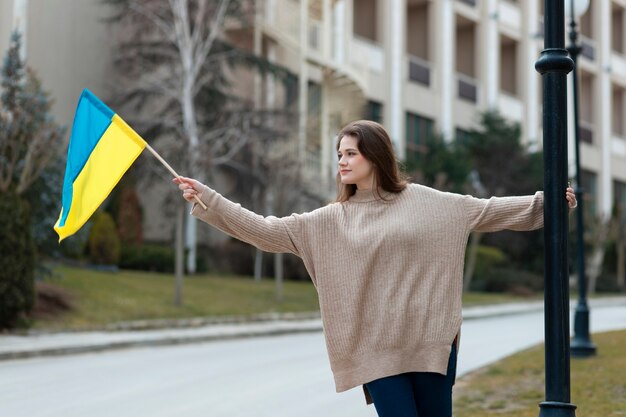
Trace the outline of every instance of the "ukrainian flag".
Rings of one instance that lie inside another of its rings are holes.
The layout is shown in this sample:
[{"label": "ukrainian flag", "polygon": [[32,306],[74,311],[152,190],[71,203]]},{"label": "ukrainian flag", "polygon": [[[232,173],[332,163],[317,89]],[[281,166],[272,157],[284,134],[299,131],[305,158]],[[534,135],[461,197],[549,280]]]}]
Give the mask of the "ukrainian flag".
[{"label": "ukrainian flag", "polygon": [[62,194],[62,209],[58,220],[54,227],[59,236],[59,242],[79,230],[105,199],[146,146],[146,142],[116,114],[92,93],[85,88],[78,103],[71,134]]}]

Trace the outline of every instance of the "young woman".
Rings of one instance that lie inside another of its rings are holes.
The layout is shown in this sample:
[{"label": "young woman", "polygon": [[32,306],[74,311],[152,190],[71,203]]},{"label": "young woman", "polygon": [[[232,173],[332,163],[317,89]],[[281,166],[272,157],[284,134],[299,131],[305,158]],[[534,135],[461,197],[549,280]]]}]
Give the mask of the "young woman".
[{"label": "young woman", "polygon": [[[338,197],[336,202],[308,213],[293,215],[281,218],[260,216],[228,200],[210,188],[190,178],[175,179],[186,200],[191,202],[196,195],[209,207],[206,211],[195,204],[192,210],[193,215],[232,236],[268,252],[290,252],[302,258],[318,293],[328,354],[338,393],[363,384],[367,402],[373,402],[380,417],[451,417],[451,394],[455,376],[458,339],[461,323],[461,301],[464,255],[469,234],[473,231],[490,232],[501,230],[533,230],[543,226],[543,194],[539,192],[532,196],[481,199],[440,191],[416,184],[408,184],[401,176],[389,136],[382,126],[370,121],[356,121],[343,128],[338,137]],[[567,188],[565,196],[571,209],[576,205],[573,189]]]}]

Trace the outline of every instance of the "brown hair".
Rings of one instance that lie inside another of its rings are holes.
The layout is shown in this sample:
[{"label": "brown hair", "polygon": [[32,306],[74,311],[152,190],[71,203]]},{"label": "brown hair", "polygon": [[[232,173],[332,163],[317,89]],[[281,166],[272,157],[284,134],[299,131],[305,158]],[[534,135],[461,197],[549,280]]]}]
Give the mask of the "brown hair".
[{"label": "brown hair", "polygon": [[[343,136],[351,136],[356,138],[358,150],[367,160],[373,164],[374,174],[374,191],[381,200],[380,190],[392,193],[399,193],[407,187],[407,180],[401,173],[395,153],[389,136],[383,126],[375,122],[366,120],[359,120],[350,123],[343,128],[338,136],[336,147],[338,151]],[[337,202],[345,202],[355,193],[357,188],[355,184],[343,184],[338,172],[336,177],[337,187]]]}]

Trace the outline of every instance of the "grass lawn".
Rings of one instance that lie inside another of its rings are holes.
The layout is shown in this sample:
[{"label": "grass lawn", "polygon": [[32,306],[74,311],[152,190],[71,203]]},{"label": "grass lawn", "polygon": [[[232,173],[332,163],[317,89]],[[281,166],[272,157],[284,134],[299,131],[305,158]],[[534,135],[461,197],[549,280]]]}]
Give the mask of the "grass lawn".
[{"label": "grass lawn", "polygon": [[[504,360],[458,379],[454,389],[454,415],[460,417],[506,416],[511,417],[537,417],[539,413],[538,404],[545,399],[544,392],[544,354],[543,345],[503,359]],[[592,340],[597,345],[598,355],[583,359],[571,358],[571,402],[577,406],[576,415],[587,417],[626,417],[626,336],[626,331],[617,331],[598,334],[594,334]]]},{"label": "grass lawn", "polygon": [[[64,290],[70,295],[75,309],[52,319],[35,320],[34,327],[41,329],[81,328],[98,326],[123,321],[152,319],[239,315],[273,312],[306,312],[319,310],[316,291],[311,282],[300,282],[286,281],[284,285],[284,298],[282,302],[276,302],[274,280],[265,277],[262,282],[256,283],[249,277],[208,274],[185,277],[183,292],[183,305],[179,307],[173,305],[174,275],[135,271],[103,272],[66,266],[57,266],[54,271],[58,278],[51,279],[49,283]],[[529,300],[525,298],[506,294],[470,293],[463,297],[464,306],[469,306]],[[539,294],[535,299],[542,299]]]},{"label": "grass lawn", "polygon": [[271,312],[285,312],[318,311],[319,307],[315,290],[311,282],[285,282],[283,302],[275,301],[274,282],[268,278],[257,284],[249,277],[210,275],[198,275],[185,278],[183,290],[183,305],[178,307],[173,304],[174,290],[174,275],[133,271],[121,271],[116,273],[102,272],[87,269],[59,266],[54,271],[58,277],[48,282],[63,289],[72,297],[74,309],[52,320],[36,321],[33,327],[50,329],[59,328],[77,328],[102,325],[122,321],[165,318],[182,318],[212,316],[237,315]]}]

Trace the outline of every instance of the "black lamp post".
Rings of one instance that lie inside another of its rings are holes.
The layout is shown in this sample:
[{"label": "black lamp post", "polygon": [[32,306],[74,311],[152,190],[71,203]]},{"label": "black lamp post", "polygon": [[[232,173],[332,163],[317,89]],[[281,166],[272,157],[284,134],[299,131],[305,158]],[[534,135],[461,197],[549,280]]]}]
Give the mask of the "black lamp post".
[{"label": "black lamp post", "polygon": [[570,18],[570,29],[569,34],[570,44],[567,49],[574,63],[573,78],[573,108],[576,166],[576,188],[575,192],[578,203],[578,207],[576,211],[577,257],[578,289],[578,302],[576,308],[574,320],[574,337],[570,345],[572,357],[587,357],[596,354],[596,348],[590,339],[589,326],[589,309],[586,294],[587,293],[584,242],[584,229],[583,192],[581,180],[580,157],[579,103],[577,60],[582,48],[577,43],[578,33],[576,27],[576,18],[584,14],[589,4],[589,0],[566,0],[566,9]]},{"label": "black lamp post", "polygon": [[564,193],[567,186],[567,75],[573,68],[573,63],[565,48],[564,5],[563,1],[544,0],[544,49],[535,66],[543,79],[543,139],[544,161],[544,230],[545,252],[544,270],[545,290],[545,401],[540,404],[540,417],[575,417],[575,407],[570,401],[569,303],[567,253],[568,209]]}]

